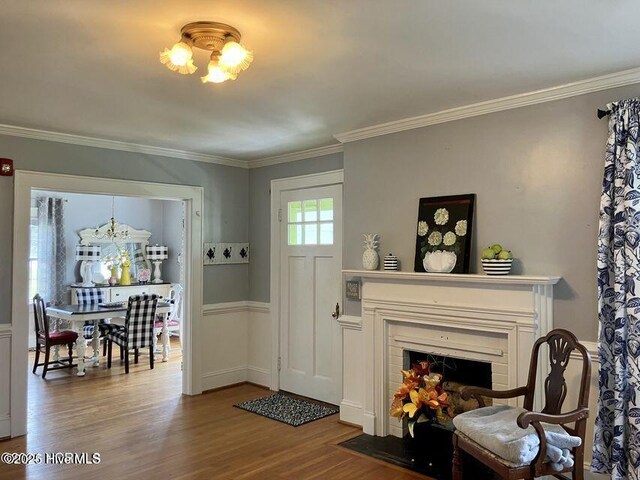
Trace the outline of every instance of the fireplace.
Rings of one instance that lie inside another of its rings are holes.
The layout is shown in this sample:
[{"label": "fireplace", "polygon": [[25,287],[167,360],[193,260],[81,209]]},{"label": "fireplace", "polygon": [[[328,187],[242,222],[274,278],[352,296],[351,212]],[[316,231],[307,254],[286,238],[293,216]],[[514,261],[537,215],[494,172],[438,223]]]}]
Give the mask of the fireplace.
[{"label": "fireplace", "polygon": [[[364,432],[370,435],[403,437],[403,427],[389,413],[393,395],[401,382],[400,371],[405,368],[405,352],[444,357],[460,361],[473,361],[485,366],[481,385],[500,391],[526,384],[531,348],[536,339],[553,328],[553,285],[559,281],[559,277],[525,276],[508,276],[498,277],[470,274],[427,274],[423,273],[345,270],[345,278],[360,278],[362,282],[361,317],[341,320],[345,333],[343,343],[343,378],[363,378],[357,382],[344,385],[340,419],[362,425]],[[539,361],[538,391],[543,391],[544,374],[549,369],[547,362]],[[496,400],[496,402],[517,405],[518,400]],[[540,398],[535,398],[534,408],[542,408]]]}]

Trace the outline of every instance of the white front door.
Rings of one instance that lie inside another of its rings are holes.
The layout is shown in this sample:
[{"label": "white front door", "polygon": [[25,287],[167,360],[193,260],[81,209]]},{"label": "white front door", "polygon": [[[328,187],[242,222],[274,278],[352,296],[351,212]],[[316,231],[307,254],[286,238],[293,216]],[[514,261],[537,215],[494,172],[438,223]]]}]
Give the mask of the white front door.
[{"label": "white front door", "polygon": [[280,200],[280,333],[280,389],[337,405],[341,397],[339,327],[332,314],[341,298],[342,233],[342,185],[331,185],[282,192]]}]

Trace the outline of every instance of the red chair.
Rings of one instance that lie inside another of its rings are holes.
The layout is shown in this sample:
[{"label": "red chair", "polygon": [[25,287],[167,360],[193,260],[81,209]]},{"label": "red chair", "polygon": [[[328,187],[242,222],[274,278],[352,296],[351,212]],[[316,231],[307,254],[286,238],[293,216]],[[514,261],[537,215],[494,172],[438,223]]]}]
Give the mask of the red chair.
[{"label": "red chair", "polygon": [[[43,366],[42,378],[45,379],[47,371],[65,368],[72,368],[76,366],[73,362],[72,347],[78,336],[76,332],[66,330],[50,332],[48,319],[46,315],[46,311],[45,302],[39,294],[36,294],[33,299],[33,304],[35,324],[36,344],[36,349],[33,373],[35,374],[38,366]],[[69,353],[68,359],[59,359],[55,362],[49,361],[51,347],[57,345],[67,345]],[[40,351],[43,346],[45,350],[45,357],[43,363],[38,363],[39,359]],[[54,367],[49,367],[50,363],[58,365]]]}]

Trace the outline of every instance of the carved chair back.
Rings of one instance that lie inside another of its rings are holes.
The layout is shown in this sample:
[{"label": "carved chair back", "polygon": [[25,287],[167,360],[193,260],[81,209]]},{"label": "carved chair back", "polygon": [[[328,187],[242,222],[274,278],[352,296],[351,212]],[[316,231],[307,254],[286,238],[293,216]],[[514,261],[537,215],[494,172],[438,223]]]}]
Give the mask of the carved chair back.
[{"label": "carved chair back", "polygon": [[[589,352],[578,340],[573,333],[562,329],[555,329],[535,342],[532,353],[526,392],[523,407],[530,412],[533,408],[537,375],[538,361],[541,348],[545,343],[548,347],[550,367],[550,371],[544,382],[544,406],[542,413],[558,415],[562,413],[563,404],[567,394],[567,385],[565,377],[565,373],[573,352],[577,351],[580,355],[582,364],[577,408],[588,408],[589,385],[591,373],[591,360]],[[576,422],[574,429],[566,428],[572,433],[583,438],[586,428],[586,418]]]},{"label": "carved chair back", "polygon": [[37,293],[33,298],[33,306],[35,327],[35,331],[36,339],[42,336],[47,339],[49,338],[49,323],[47,319],[46,310],[46,306],[43,298]]}]

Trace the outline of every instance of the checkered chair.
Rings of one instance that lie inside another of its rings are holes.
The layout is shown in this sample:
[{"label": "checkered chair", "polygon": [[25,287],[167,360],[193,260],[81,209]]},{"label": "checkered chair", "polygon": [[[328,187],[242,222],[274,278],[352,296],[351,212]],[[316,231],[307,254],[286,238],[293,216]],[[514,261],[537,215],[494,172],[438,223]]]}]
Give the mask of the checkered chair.
[{"label": "checkered chair", "polygon": [[[99,288],[79,288],[75,290],[78,305],[97,305],[105,302],[104,291]],[[95,326],[94,321],[86,321],[83,327],[83,337],[87,340],[92,340]],[[100,337],[104,337],[108,331],[114,329],[115,325],[108,323],[104,318],[98,321]],[[106,355],[106,342],[103,348],[103,355]]]},{"label": "checkered chair", "polygon": [[129,354],[130,350],[134,350],[135,356],[135,363],[138,363],[138,357],[139,349],[148,347],[150,355],[150,369],[154,368],[153,336],[158,300],[158,295],[139,295],[130,297],[128,303],[128,307],[124,326],[118,326],[113,330],[107,333],[105,337],[108,353],[107,367],[111,369],[112,353],[112,346],[115,342],[124,351],[125,369],[125,373],[129,374]]}]

